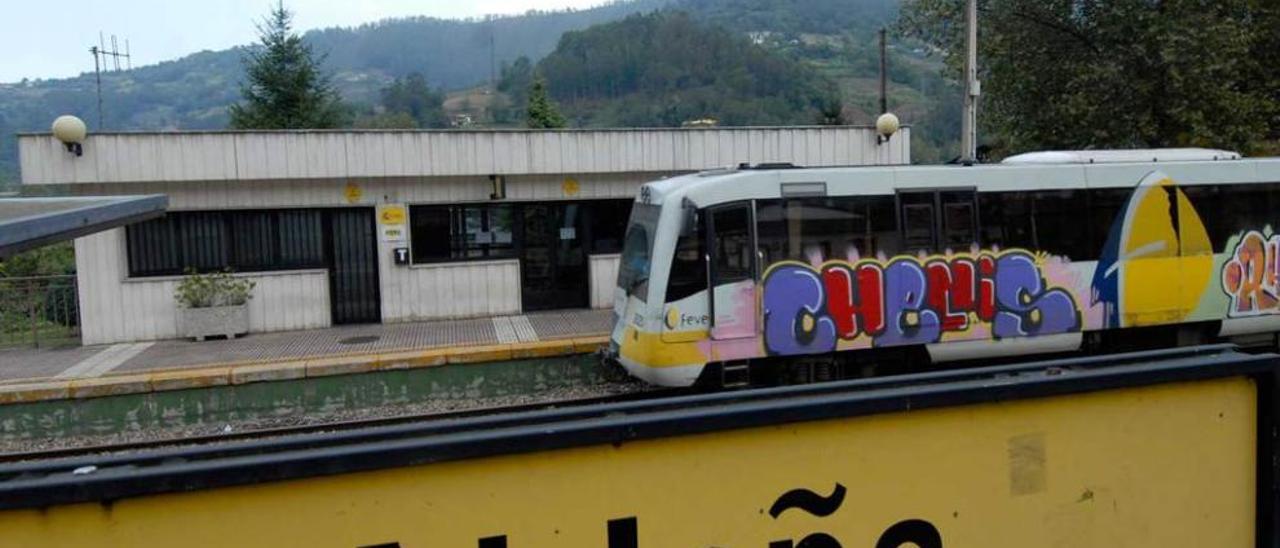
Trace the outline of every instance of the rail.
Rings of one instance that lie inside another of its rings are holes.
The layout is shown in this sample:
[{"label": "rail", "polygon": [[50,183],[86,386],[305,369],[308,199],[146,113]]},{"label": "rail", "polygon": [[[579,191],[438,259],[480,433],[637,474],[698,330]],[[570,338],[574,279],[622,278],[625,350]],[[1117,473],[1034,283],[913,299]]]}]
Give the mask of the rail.
[{"label": "rail", "polygon": [[75,274],[27,277],[0,277],[0,348],[31,345],[35,347],[77,344],[80,336],[77,283]]}]

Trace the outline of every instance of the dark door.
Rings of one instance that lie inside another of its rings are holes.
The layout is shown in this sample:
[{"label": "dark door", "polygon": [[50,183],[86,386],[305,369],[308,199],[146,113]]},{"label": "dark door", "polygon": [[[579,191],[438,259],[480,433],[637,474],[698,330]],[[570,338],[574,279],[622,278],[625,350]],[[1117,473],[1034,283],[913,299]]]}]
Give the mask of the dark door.
[{"label": "dark door", "polygon": [[373,208],[343,208],[329,210],[331,242],[330,291],[332,320],[333,324],[369,323],[381,321],[378,269],[376,251],[375,214]]},{"label": "dark door", "polygon": [[978,243],[975,191],[969,190],[950,190],[946,191],[911,191],[899,193],[900,215],[905,252],[912,255],[921,252],[928,254],[941,253],[949,250],[953,252],[965,252]]},{"label": "dark door", "polygon": [[584,236],[583,207],[579,204],[552,204],[526,204],[521,209],[521,222],[523,233],[523,244],[521,252],[522,304],[525,311],[565,308],[585,308],[589,305],[587,256],[583,244]]}]

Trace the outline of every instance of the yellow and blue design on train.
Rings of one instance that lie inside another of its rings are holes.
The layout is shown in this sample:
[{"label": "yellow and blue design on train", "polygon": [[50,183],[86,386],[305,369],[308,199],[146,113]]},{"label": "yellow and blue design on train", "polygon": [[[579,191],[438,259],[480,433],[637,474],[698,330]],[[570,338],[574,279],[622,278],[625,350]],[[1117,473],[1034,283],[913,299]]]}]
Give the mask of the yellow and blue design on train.
[{"label": "yellow and blue design on train", "polygon": [[1197,307],[1212,277],[1214,257],[1209,236],[1202,220],[1186,195],[1171,178],[1157,171],[1143,178],[1111,225],[1109,235],[1094,273],[1092,284],[1092,303],[1104,307],[1102,328],[1130,327],[1181,322],[1187,319]]}]

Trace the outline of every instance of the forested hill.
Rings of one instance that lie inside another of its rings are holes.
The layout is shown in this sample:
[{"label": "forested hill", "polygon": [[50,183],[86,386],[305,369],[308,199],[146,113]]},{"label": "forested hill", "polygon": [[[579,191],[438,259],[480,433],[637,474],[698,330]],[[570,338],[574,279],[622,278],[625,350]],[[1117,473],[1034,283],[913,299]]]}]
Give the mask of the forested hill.
[{"label": "forested hill", "polygon": [[[664,90],[633,90],[601,114],[586,113],[591,101],[574,101],[573,109],[579,119],[593,124],[662,123],[705,109],[682,106],[656,113],[644,101],[677,89],[680,100],[711,102],[711,95],[742,83],[751,89],[727,94],[725,107],[717,111],[729,123],[813,122],[808,113],[799,116],[799,105],[812,103],[829,80],[836,83],[846,101],[874,102],[863,96],[875,68],[872,30],[895,19],[900,0],[621,0],[586,10],[539,12],[480,20],[445,20],[422,17],[390,20],[355,27],[315,30],[303,35],[318,53],[327,55],[325,63],[345,100],[365,107],[378,101],[379,91],[395,79],[419,71],[431,86],[453,91],[488,82],[494,68],[524,56],[536,63],[557,47],[563,34],[661,9],[680,10],[692,15],[689,32],[708,33],[707,40],[716,45],[716,56],[677,61],[668,69],[649,62],[640,87],[656,84]],[[227,122],[226,106],[239,99],[242,47],[219,51],[206,51],[131,71],[103,73],[104,125],[98,123],[93,73],[65,79],[0,83],[0,189],[18,178],[15,132],[46,130],[55,116],[71,112],[87,121],[91,130],[184,129],[222,128]],[[661,45],[631,33],[608,36],[595,32],[582,38],[602,48],[631,48],[630,42]],[[589,92],[580,86],[589,76],[563,68],[555,76],[578,80],[579,92],[551,82],[555,94]],[[742,102],[776,92],[779,96],[758,105],[763,116],[749,120],[739,115],[754,107]],[[791,57],[774,57],[744,46],[748,38],[771,52]],[[755,82],[741,73],[759,70],[772,81]],[[518,117],[493,118],[488,123],[519,123]],[[896,85],[917,87],[920,83],[896,78]],[[906,93],[912,104],[921,104],[919,93]],[[790,66],[797,58],[806,60],[809,68]],[[246,14],[245,25],[252,25],[256,14]],[[681,76],[672,72],[676,68],[695,72]],[[520,105],[510,104],[506,113],[517,111]],[[706,24],[726,29],[704,31]],[[899,65],[891,77],[908,66]],[[794,85],[781,86],[789,78]]]},{"label": "forested hill", "polygon": [[[335,85],[346,99],[358,102],[373,102],[378,90],[395,78],[417,71],[425,75],[432,85],[450,89],[468,87],[487,80],[491,74],[491,53],[498,64],[524,55],[537,60],[553,49],[563,32],[662,8],[673,0],[629,0],[609,3],[592,9],[527,13],[523,15],[475,20],[448,20],[424,17],[393,19],[351,28],[334,28],[307,32],[303,37],[319,53],[327,54],[326,65],[333,73]],[[149,129],[206,129],[226,126],[226,106],[239,99],[242,47],[225,50],[200,52],[177,59],[128,71],[103,73],[105,127],[114,130]],[[91,131],[99,129],[93,72],[73,78],[0,83],[0,188],[17,177],[16,132],[46,130],[54,117],[71,112],[87,121]],[[246,14],[245,25],[252,25],[257,14]]]},{"label": "forested hill", "polygon": [[559,100],[571,120],[582,126],[678,126],[684,121],[711,117],[726,125],[812,124],[819,122],[820,111],[825,103],[840,104],[839,93],[833,82],[820,76],[805,63],[755,44],[745,35],[696,21],[685,12],[660,12],[646,15],[632,15],[623,20],[565,34],[556,50],[538,64],[539,71],[547,80],[553,96]]}]

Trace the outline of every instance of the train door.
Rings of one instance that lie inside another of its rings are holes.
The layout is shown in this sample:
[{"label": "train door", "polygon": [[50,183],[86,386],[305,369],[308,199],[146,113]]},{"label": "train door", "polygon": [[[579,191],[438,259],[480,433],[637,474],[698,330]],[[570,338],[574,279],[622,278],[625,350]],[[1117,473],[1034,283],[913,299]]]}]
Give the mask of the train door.
[{"label": "train door", "polygon": [[939,254],[949,250],[953,252],[967,252],[973,246],[978,244],[976,194],[971,188],[966,190],[924,191],[899,191],[899,204],[904,253],[915,255],[922,252],[926,254]]},{"label": "train door", "polygon": [[[902,253],[918,256],[923,256],[967,252],[978,243],[976,195],[975,190],[931,190],[899,192],[899,214],[903,243]],[[926,305],[926,280],[918,269],[894,269],[886,283],[891,294],[900,295],[903,300],[892,304],[904,310],[922,310]],[[902,314],[900,328],[908,332],[918,329],[937,329],[937,314]]]},{"label": "train door", "polygon": [[755,337],[757,333],[756,319],[757,309],[756,303],[754,222],[752,205],[747,201],[707,209],[707,257],[711,304],[710,316],[712,321],[710,333],[712,339],[734,339]]}]

